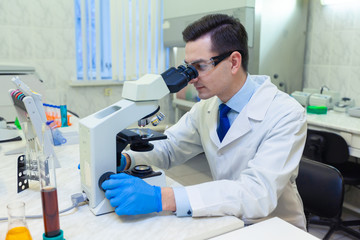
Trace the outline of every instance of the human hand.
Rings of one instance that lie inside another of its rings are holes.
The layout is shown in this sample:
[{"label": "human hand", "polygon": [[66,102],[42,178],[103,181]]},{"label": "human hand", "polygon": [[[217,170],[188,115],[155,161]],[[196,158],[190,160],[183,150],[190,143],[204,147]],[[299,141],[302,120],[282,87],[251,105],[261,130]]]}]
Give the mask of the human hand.
[{"label": "human hand", "polygon": [[124,173],[110,175],[110,179],[103,182],[102,187],[105,191],[105,195],[109,200],[112,207],[115,207],[115,212],[119,215],[131,215],[144,214],[154,212],[158,212],[162,211],[161,188],[157,186],[152,186],[147,183],[143,180],[137,177],[132,176]]}]

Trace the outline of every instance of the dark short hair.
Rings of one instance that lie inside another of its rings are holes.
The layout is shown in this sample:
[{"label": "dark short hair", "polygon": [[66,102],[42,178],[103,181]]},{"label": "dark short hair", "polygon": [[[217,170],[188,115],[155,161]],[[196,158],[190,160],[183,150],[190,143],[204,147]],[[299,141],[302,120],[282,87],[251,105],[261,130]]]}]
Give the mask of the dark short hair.
[{"label": "dark short hair", "polygon": [[231,16],[224,14],[211,14],[203,17],[187,26],[183,32],[182,31],[183,38],[186,43],[190,41],[194,41],[206,34],[210,34],[212,45],[212,51],[222,54],[228,52],[238,50],[242,56],[242,67],[246,72],[248,68],[249,53],[248,55],[248,40],[247,33],[244,27],[239,20]]}]

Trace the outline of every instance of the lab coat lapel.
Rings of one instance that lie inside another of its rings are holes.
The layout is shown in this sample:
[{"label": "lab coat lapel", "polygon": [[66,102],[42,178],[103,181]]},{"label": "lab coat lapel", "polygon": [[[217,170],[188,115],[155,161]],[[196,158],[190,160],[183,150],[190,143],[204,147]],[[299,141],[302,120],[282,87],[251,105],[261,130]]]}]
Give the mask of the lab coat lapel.
[{"label": "lab coat lapel", "polygon": [[217,129],[218,110],[218,103],[217,101],[213,101],[212,105],[211,103],[207,110],[207,117],[205,121],[205,125],[206,123],[208,127],[209,125],[210,133],[210,138],[217,147],[219,147],[221,143],[217,134],[216,127]]},{"label": "lab coat lapel", "polygon": [[222,142],[220,143],[219,139],[217,139],[220,147],[222,148],[235,140],[243,136],[251,130],[250,118],[257,121],[262,121],[264,118],[268,109],[278,90],[276,86],[270,82],[270,78],[268,78],[259,88],[254,94],[249,102],[240,113],[231,126],[229,130],[225,136]]},{"label": "lab coat lapel", "polygon": [[238,116],[235,120],[231,126],[229,130],[225,136],[221,144],[221,148],[222,147],[241,137],[251,130],[251,127],[247,113],[246,107],[245,107]]}]

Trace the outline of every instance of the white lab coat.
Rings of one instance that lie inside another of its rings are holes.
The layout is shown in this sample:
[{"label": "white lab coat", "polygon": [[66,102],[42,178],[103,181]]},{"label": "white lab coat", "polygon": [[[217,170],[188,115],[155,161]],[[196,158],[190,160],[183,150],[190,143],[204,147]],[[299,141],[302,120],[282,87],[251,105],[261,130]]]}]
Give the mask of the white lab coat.
[{"label": "white lab coat", "polygon": [[250,76],[255,81],[261,85],[234,121],[221,144],[216,132],[217,124],[219,99],[215,97],[195,104],[193,108],[180,119],[178,123],[166,131],[167,140],[152,142],[155,146],[153,151],[142,154],[132,152],[133,165],[144,162],[166,169],[184,162],[200,153],[204,152],[208,161],[214,181],[186,187],[186,189],[193,212],[193,217],[232,215],[239,217],[247,223],[251,223],[271,217],[277,216],[305,230],[305,221],[302,202],[297,189],[295,181],[298,171],[298,165],[301,158],[306,137],[307,128],[305,111],[295,100],[277,89],[268,76]]}]

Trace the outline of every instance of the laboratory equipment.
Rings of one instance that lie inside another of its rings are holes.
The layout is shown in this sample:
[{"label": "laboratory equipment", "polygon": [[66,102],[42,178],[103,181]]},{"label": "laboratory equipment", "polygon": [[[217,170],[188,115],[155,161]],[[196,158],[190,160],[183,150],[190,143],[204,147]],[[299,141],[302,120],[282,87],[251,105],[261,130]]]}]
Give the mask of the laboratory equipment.
[{"label": "laboratory equipment", "polygon": [[[43,219],[45,232],[43,235],[43,239],[47,239],[56,238],[57,240],[63,239],[62,235],[63,233],[60,228],[59,214],[57,193],[56,178],[54,156],[52,153],[45,153],[43,147],[36,138],[36,143],[38,164],[38,168],[40,187],[43,216]],[[51,129],[45,122],[42,126],[42,133],[43,139],[51,134]]]},{"label": "laboratory equipment", "polygon": [[[26,138],[27,142],[37,136],[39,139],[40,143],[44,143],[44,151],[47,153],[53,153],[53,150],[50,138],[42,139],[41,129],[41,125],[46,122],[46,118],[43,105],[42,104],[42,97],[40,94],[33,91],[23,82],[21,81],[19,77],[14,77],[11,81],[19,88],[16,90],[10,88],[9,93],[15,107],[20,124],[28,123],[28,129],[27,133],[24,133]],[[60,166],[56,158],[55,160],[57,166]]]},{"label": "laboratory equipment", "polygon": [[31,240],[32,238],[28,228],[27,225],[25,217],[25,203],[23,202],[12,202],[7,205],[8,215],[8,231],[6,236],[6,240]]},{"label": "laboratory equipment", "polygon": [[44,140],[42,137],[42,124],[47,121],[44,109],[42,102],[42,95],[32,90],[23,82],[22,82],[18,76],[11,79],[18,89],[10,89],[9,92],[10,97],[14,105],[20,124],[27,123],[28,127],[28,131],[24,133],[26,141],[26,144],[28,144],[36,137],[38,137],[40,144],[44,144],[44,152],[47,154],[52,154],[55,159],[55,163],[57,167],[61,167],[54,153],[51,136],[47,136]]},{"label": "laboratory equipment", "polygon": [[153,171],[152,167],[147,165],[137,165],[132,168],[133,169],[122,171],[125,173],[129,175],[135,176],[140,178],[146,180],[147,183],[151,185],[160,186],[164,187],[166,184],[165,174],[163,170]]},{"label": "laboratory equipment", "polygon": [[68,115],[67,106],[65,105],[60,105],[60,106],[44,103],[43,104],[45,111],[46,119],[49,121],[54,121],[56,127],[61,127],[70,126],[72,125],[70,122],[71,115],[69,113]]},{"label": "laboratory equipment", "polygon": [[13,88],[13,84],[10,80],[15,76],[21,76],[22,81],[28,85],[31,86],[39,92],[44,96],[45,92],[45,87],[43,81],[39,77],[36,72],[34,67],[18,63],[6,63],[2,62],[4,63],[0,63],[0,87],[1,85],[0,92],[0,116],[7,120],[9,122],[14,121],[17,115],[12,102],[7,93],[9,89]]},{"label": "laboratory equipment", "polygon": [[[118,173],[126,173],[126,174],[141,178],[142,179],[148,183],[148,184],[156,186],[165,187],[166,185],[166,180],[164,171],[160,169],[158,171],[154,171],[151,166],[147,165],[137,165],[132,168],[133,169],[125,170]],[[99,186],[102,190],[102,183],[106,180],[110,179],[110,176],[115,174],[111,172],[107,172],[102,175],[99,180]]]},{"label": "laboratory equipment", "polygon": [[68,126],[67,109],[67,105],[60,105],[60,109],[61,123],[61,127],[66,127]]},{"label": "laboratory equipment", "polygon": [[[20,153],[24,154],[25,160],[26,172],[25,170],[26,175],[21,175],[18,179],[18,185],[22,184],[18,191],[25,190],[28,186],[28,184],[24,184],[27,180],[38,180],[37,166],[36,144],[35,140],[38,139],[39,143],[43,146],[43,152],[48,155],[53,155],[56,167],[60,166],[53,149],[52,136],[48,135],[44,136],[42,133],[42,124],[46,123],[46,118],[41,95],[31,90],[26,84],[21,81],[19,77],[13,77],[12,81],[19,89],[10,89],[9,94],[15,108],[26,141],[25,147],[19,150]],[[22,157],[18,157],[18,175],[24,173],[22,165]]]},{"label": "laboratory equipment", "polygon": [[354,99],[349,98],[345,97],[343,97],[339,102],[335,103],[334,107],[334,111],[341,112],[347,112],[349,108],[351,108],[355,106],[355,102]]},{"label": "laboratory equipment", "polygon": [[327,114],[327,110],[328,110],[326,106],[308,106],[306,107],[307,113],[314,114]]},{"label": "laboratory equipment", "polygon": [[322,87],[320,91],[321,94],[331,96],[333,102],[333,106],[341,100],[340,97],[340,93],[338,91],[334,91],[329,89],[324,89],[324,87]]},{"label": "laboratory equipment", "polygon": [[297,100],[302,106],[307,107],[309,105],[309,101],[311,94],[312,93],[297,91],[294,92],[290,95]]},{"label": "laboratory equipment", "polygon": [[329,95],[322,94],[318,93],[315,93],[310,96],[309,103],[310,106],[325,106],[329,109],[332,109],[334,105],[334,103],[333,98]]},{"label": "laboratory equipment", "polygon": [[[151,150],[151,145],[149,141],[157,140],[166,138],[166,135],[161,136],[153,133],[139,134],[126,128],[133,123],[142,119],[150,117],[158,112],[159,109],[157,101],[165,96],[169,93],[175,93],[185,87],[190,80],[198,76],[196,69],[191,66],[188,67],[180,66],[177,68],[172,67],[160,75],[151,74],[147,74],[135,81],[125,81],[122,94],[123,99],[108,107],[80,120],[79,125],[80,164],[81,180],[82,189],[85,193],[89,201],[90,210],[96,215],[102,214],[114,211],[109,202],[105,197],[103,190],[99,186],[99,180],[102,175],[107,172],[116,173],[116,166],[117,158],[121,157],[122,151],[129,143],[134,150],[147,151]],[[141,121],[142,124],[147,121]]]},{"label": "laboratory equipment", "polygon": [[5,119],[1,117],[0,118],[0,142],[17,141],[21,140],[18,129],[16,127],[8,126]]},{"label": "laboratory equipment", "polygon": [[353,117],[357,117],[360,118],[360,107],[353,107],[348,109],[348,114]]}]

